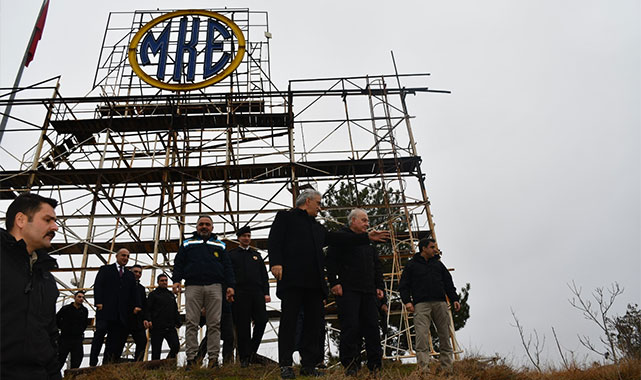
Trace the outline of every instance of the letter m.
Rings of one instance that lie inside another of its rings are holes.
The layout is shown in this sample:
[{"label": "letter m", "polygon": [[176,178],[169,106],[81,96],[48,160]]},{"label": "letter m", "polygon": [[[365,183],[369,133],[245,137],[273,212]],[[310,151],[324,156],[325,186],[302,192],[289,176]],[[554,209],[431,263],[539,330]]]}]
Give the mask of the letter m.
[{"label": "letter m", "polygon": [[142,65],[147,65],[151,63],[149,56],[149,50],[154,56],[160,53],[159,61],[158,62],[157,75],[156,75],[159,80],[164,80],[166,64],[168,53],[171,21],[169,21],[157,40],[154,38],[153,34],[150,30],[144,38],[141,44],[141,50],[140,52]]}]

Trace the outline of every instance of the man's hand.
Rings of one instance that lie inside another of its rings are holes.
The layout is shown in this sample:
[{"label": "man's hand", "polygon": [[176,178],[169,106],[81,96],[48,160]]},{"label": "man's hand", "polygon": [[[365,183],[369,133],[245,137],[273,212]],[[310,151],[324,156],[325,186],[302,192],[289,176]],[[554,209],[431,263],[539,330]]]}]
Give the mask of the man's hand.
[{"label": "man's hand", "polygon": [[226,291],[226,298],[227,302],[234,302],[234,295],[235,293],[233,288],[229,287]]},{"label": "man's hand", "polygon": [[384,294],[383,290],[379,289],[376,289],[376,295],[377,299],[383,299],[384,295]]},{"label": "man's hand", "polygon": [[178,281],[177,283],[173,283],[172,288],[173,293],[175,294],[179,294],[181,291],[181,285]]},{"label": "man's hand", "polygon": [[391,232],[387,231],[371,230],[373,231],[368,232],[368,236],[371,241],[382,242],[383,242],[387,241],[390,237],[390,233]]},{"label": "man's hand", "polygon": [[336,285],[331,288],[332,295],[333,294],[336,296],[341,296],[343,295],[342,286],[339,284]]},{"label": "man's hand", "polygon": [[144,320],[143,323],[145,329],[151,329],[152,327],[152,322],[150,321]]},{"label": "man's hand", "polygon": [[133,314],[138,314],[142,309],[139,307],[134,307]]},{"label": "man's hand", "polygon": [[458,312],[460,310],[461,306],[459,302],[457,301],[456,300],[453,304],[454,310]]},{"label": "man's hand", "polygon": [[407,311],[411,313],[414,313],[414,307],[412,303],[411,302],[406,304],[405,304]]},{"label": "man's hand", "polygon": [[96,310],[98,311],[102,310],[103,306],[102,304],[97,304],[96,306]]},{"label": "man's hand", "polygon": [[278,281],[280,281],[282,277],[282,272],[283,270],[281,265],[275,265],[271,267],[271,272]]},{"label": "man's hand", "polygon": [[267,303],[271,302],[271,297],[269,295],[265,295],[264,297],[265,301],[265,303]]},{"label": "man's hand", "polygon": [[380,309],[386,314],[388,313],[388,308],[387,304],[382,304],[384,305],[381,305]]}]

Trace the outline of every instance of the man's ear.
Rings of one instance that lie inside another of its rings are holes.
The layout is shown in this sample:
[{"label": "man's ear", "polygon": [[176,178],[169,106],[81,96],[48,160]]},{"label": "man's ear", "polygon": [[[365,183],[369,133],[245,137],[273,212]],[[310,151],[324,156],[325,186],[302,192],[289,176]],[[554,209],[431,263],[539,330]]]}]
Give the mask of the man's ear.
[{"label": "man's ear", "polygon": [[25,214],[21,212],[18,212],[15,217],[14,222],[14,227],[16,227],[22,230],[28,221],[28,216]]}]

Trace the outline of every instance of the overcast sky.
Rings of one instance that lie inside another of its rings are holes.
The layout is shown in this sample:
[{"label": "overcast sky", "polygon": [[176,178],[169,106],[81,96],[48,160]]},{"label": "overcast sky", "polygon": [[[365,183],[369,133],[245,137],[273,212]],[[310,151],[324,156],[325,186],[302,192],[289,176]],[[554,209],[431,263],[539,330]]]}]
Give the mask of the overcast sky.
[{"label": "overcast sky", "polygon": [[[471,282],[471,319],[457,337],[467,352],[490,356],[495,353],[522,363],[523,354],[510,312],[512,307],[528,331],[534,328],[547,337],[548,360],[559,362],[552,343],[551,326],[556,328],[562,346],[584,355],[576,334],[598,337],[598,331],[568,304],[568,283],[574,279],[588,295],[591,290],[617,282],[626,289],[613,308],[615,314],[623,314],[626,304],[641,301],[641,135],[641,4],[638,0],[596,1],[398,1],[228,1],[106,1],[52,0],[43,36],[33,62],[25,71],[22,86],[62,74],[62,96],[81,96],[90,91],[108,12],[147,9],[242,7],[270,12],[272,80],[283,89],[288,79],[393,73],[389,50],[394,51],[400,72],[430,72],[429,87],[452,90],[451,95],[429,94],[410,98],[410,112],[417,117],[412,123],[420,152],[444,263],[456,269],[453,274],[457,287]],[[41,4],[39,0],[0,0],[0,87],[11,87]]]}]

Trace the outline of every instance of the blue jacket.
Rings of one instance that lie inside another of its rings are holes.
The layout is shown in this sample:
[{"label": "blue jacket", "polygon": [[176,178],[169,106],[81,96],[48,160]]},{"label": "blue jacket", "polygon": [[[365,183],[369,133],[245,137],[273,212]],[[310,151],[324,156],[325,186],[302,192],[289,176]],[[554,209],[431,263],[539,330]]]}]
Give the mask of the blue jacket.
[{"label": "blue jacket", "polygon": [[192,236],[184,241],[180,247],[174,262],[173,274],[172,278],[173,282],[179,282],[184,279],[185,281],[185,286],[196,285],[208,285],[216,283],[222,284],[226,287],[235,287],[235,279],[231,262],[228,254],[225,250],[225,244],[212,234],[209,239],[205,241],[195,231]]}]

